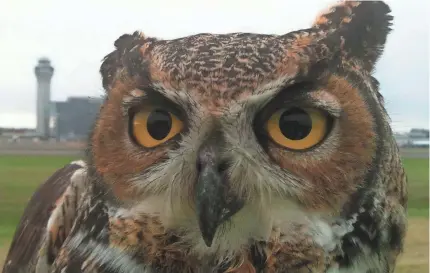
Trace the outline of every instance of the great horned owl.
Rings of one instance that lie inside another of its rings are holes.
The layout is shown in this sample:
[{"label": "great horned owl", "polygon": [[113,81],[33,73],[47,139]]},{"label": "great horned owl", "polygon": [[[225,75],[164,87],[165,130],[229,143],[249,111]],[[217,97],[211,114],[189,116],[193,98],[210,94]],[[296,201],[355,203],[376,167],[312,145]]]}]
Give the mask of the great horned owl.
[{"label": "great horned owl", "polygon": [[217,34],[200,34],[173,40],[163,40],[147,37],[139,32],[121,36],[115,43],[116,49],[105,57],[100,69],[106,97],[90,137],[87,156],[84,161],[67,165],[45,182],[32,198],[18,228],[6,262],[4,272],[97,272],[101,273],[222,272],[252,273],[309,272],[393,272],[397,257],[402,250],[406,226],[406,178],[376,79],[372,75],[377,59],[381,56],[391,22],[390,10],[385,2],[340,2],[319,16],[311,27],[279,36],[245,33]]}]

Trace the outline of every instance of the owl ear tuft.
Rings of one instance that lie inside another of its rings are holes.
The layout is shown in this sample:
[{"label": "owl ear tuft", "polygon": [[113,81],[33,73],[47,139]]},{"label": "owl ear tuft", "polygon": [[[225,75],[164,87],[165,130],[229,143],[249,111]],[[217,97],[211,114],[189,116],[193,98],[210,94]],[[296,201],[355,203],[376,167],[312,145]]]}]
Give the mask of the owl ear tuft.
[{"label": "owl ear tuft", "polygon": [[[116,76],[118,71],[123,68],[129,69],[130,65],[135,66],[140,60],[139,54],[130,54],[135,48],[139,45],[143,44],[145,39],[144,34],[136,30],[133,34],[125,34],[119,37],[114,43],[116,49],[104,57],[100,69],[100,73],[102,77],[102,85],[107,92],[110,88]],[[139,51],[135,49],[133,53],[135,53]]]},{"label": "owl ear tuft", "polygon": [[392,25],[393,16],[390,15],[391,10],[387,4],[382,1],[343,1],[333,6],[327,11],[318,16],[313,25],[314,28],[327,32],[333,31],[340,36],[342,56],[348,59],[354,59],[360,61],[366,70],[372,71],[375,65],[382,53],[386,42],[387,36],[391,30],[390,26]]}]

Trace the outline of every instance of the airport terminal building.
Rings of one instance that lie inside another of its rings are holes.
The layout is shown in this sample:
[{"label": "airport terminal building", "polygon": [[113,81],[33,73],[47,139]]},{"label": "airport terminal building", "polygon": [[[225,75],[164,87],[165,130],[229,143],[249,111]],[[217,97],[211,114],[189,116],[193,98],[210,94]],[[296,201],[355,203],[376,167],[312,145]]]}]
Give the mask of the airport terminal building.
[{"label": "airport terminal building", "polygon": [[51,134],[54,137],[58,140],[86,140],[102,104],[102,99],[98,98],[80,97],[69,97],[66,101],[54,102],[52,103],[53,119],[53,124]]}]

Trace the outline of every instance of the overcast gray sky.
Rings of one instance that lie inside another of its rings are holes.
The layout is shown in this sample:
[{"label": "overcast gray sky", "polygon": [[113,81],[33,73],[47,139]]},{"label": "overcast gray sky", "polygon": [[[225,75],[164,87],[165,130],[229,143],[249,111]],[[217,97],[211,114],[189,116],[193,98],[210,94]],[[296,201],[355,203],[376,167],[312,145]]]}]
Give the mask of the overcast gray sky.
[{"label": "overcast gray sky", "polygon": [[[147,35],[162,38],[174,38],[202,32],[224,33],[229,32],[252,32],[282,34],[298,28],[309,27],[320,10],[335,2],[324,0],[291,1],[281,0],[221,0],[213,1],[191,0],[158,0],[144,1],[124,0],[120,1],[88,0],[59,1],[55,0],[7,0],[2,3],[0,10],[0,58],[2,62],[0,68],[0,126],[35,127],[36,81],[33,70],[39,57],[44,56],[50,58],[55,70],[52,82],[51,96],[52,100],[64,100],[69,96],[99,96],[103,93],[98,72],[101,60],[106,54],[113,50],[113,41],[122,34],[140,30]],[[376,76],[381,83],[381,91],[386,100],[388,110],[396,130],[405,130],[411,127],[428,127],[429,86],[428,1],[416,0],[412,1],[396,0],[387,0],[394,16],[394,30],[389,37],[385,52],[377,67]]]}]

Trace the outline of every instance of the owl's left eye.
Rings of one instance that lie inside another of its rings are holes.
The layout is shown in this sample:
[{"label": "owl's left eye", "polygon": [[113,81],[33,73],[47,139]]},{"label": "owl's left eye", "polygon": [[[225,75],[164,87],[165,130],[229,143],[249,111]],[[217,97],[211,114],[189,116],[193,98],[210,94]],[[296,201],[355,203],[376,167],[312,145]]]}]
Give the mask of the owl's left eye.
[{"label": "owl's left eye", "polygon": [[266,124],[266,129],[268,134],[273,141],[287,149],[296,150],[296,151],[309,149],[320,143],[328,133],[333,119],[327,114],[320,110],[294,107],[293,108],[283,109],[277,111],[270,117]]},{"label": "owl's left eye", "polygon": [[155,147],[170,140],[181,132],[183,128],[183,123],[177,116],[170,112],[162,109],[147,109],[149,110],[144,110],[137,113],[133,116],[131,126],[132,135],[137,143],[147,148]]}]

